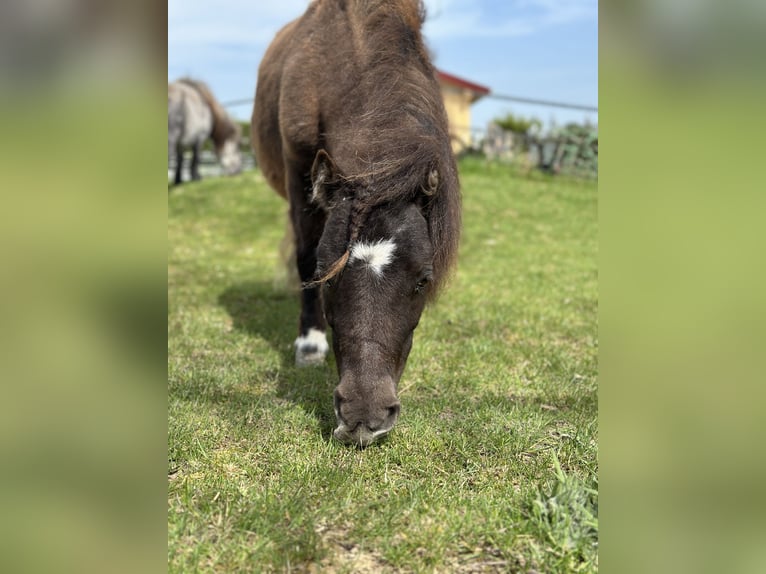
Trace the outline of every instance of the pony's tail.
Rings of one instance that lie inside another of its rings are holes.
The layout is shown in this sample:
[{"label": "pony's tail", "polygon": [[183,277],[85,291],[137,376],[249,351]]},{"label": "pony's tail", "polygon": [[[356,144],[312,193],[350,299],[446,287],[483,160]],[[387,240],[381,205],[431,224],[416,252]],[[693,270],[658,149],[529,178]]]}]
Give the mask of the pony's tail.
[{"label": "pony's tail", "polygon": [[301,281],[298,273],[294,233],[292,224],[288,213],[286,217],[285,233],[279,245],[279,263],[276,270],[273,285],[275,290],[280,291],[298,292],[301,288]]}]

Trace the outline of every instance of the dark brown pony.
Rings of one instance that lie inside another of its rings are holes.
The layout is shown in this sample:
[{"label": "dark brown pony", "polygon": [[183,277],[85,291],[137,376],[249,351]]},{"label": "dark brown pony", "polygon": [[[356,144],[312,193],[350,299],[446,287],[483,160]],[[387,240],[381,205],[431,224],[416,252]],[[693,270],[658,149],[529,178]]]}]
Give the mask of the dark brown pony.
[{"label": "dark brown pony", "polygon": [[304,284],[299,332],[295,345],[297,365],[321,363],[328,349],[324,331],[329,322],[340,380],[334,395],[337,424],[334,437],[363,447],[392,430],[401,408],[395,391],[412,345],[412,335],[427,301],[436,295],[456,258],[460,226],[460,192],[440,88],[421,34],[424,12],[421,2],[414,0],[314,0],[304,15],[279,31],[260,64],[252,122],[253,146],[263,173],[273,189],[288,199],[295,238],[298,272]]}]

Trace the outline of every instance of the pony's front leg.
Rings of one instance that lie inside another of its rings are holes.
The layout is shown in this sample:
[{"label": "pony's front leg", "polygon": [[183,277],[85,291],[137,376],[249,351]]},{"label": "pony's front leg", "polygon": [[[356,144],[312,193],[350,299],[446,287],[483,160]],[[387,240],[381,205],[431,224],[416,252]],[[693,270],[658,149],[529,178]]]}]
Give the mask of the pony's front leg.
[{"label": "pony's front leg", "polygon": [[[296,257],[298,270],[301,282],[305,284],[313,280],[317,264],[316,249],[322,234],[325,221],[324,212],[307,203],[305,192],[306,184],[301,177],[300,183],[295,182],[296,188],[300,187],[300,194],[298,189],[290,190],[290,210],[296,244]],[[326,323],[322,308],[320,287],[306,287],[301,290],[301,311],[298,337],[295,341],[295,358],[296,366],[308,366],[322,364],[329,349],[326,337]]]}]

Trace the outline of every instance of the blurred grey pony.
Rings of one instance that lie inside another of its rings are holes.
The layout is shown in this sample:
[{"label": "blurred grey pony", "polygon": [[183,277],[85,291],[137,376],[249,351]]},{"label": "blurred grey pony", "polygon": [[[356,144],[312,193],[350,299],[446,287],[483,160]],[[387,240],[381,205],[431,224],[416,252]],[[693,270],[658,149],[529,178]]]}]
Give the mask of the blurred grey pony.
[{"label": "blurred grey pony", "polygon": [[205,83],[188,78],[183,78],[168,84],[168,161],[176,153],[175,184],[182,183],[183,151],[190,146],[193,153],[191,168],[191,180],[200,180],[199,163],[201,148],[207,138],[211,138],[225,175],[234,175],[242,170],[242,160],[239,148],[241,131],[240,126],[231,119]]}]

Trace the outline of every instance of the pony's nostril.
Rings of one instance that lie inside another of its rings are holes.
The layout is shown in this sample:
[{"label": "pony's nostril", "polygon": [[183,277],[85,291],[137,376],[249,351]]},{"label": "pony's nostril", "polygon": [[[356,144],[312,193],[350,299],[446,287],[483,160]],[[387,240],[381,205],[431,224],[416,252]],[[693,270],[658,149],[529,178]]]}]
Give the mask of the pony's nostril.
[{"label": "pony's nostril", "polygon": [[394,419],[399,415],[400,409],[400,404],[390,406],[387,410],[388,412],[388,418],[390,419]]},{"label": "pony's nostril", "polygon": [[376,418],[369,421],[364,425],[370,432],[376,432],[383,429],[389,430],[395,423],[400,410],[400,405],[394,405],[386,408],[381,414],[381,418]]}]

